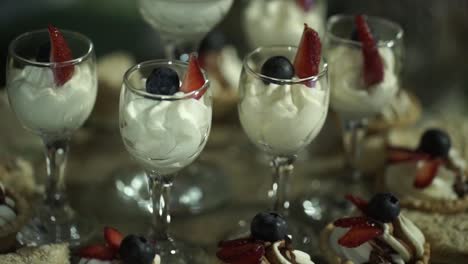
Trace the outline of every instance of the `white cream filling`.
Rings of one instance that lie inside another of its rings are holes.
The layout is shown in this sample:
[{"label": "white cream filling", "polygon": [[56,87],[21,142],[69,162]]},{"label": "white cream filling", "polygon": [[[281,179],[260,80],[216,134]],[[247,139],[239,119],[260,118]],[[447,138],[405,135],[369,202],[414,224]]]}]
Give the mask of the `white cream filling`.
[{"label": "white cream filling", "polygon": [[126,124],[121,128],[121,132],[127,147],[138,160],[152,167],[157,167],[160,173],[171,173],[176,171],[192,162],[201,151],[207,139],[211,125],[212,111],[205,97],[210,95],[208,90],[203,97],[198,100],[193,98],[173,101],[158,101],[136,96],[126,106],[121,119]]},{"label": "white cream filling", "polygon": [[[313,264],[315,263],[311,261],[310,255],[304,252],[296,250],[295,249],[292,253],[295,255],[295,259],[298,264]],[[282,255],[279,249],[280,245],[284,242],[278,241],[273,244],[273,251],[276,258],[276,261],[281,264],[291,264],[291,262]]]},{"label": "white cream filling", "polygon": [[[390,228],[389,224],[384,224],[384,232],[381,238],[394,250],[398,253],[391,256],[394,261],[399,264],[403,264],[408,262],[414,258],[421,258],[424,253],[425,238],[421,231],[409,220],[407,218],[400,214],[397,221],[399,221],[402,231],[416,251],[416,256],[412,257],[411,254],[405,246],[396,238],[390,233]],[[332,231],[329,240],[330,246],[337,255],[356,264],[363,264],[369,261],[372,250],[371,244],[367,242],[355,248],[349,248],[339,245],[338,241],[350,228],[345,228],[335,227]]]},{"label": "white cream filling", "polygon": [[262,46],[281,45],[298,45],[302,35],[305,23],[318,32],[320,36],[323,36],[325,19],[325,8],[322,3],[318,2],[313,8],[306,12],[294,1],[274,0],[257,0],[250,1],[245,11],[244,26],[248,41],[252,49]]},{"label": "white cream filling", "polygon": [[440,199],[455,200],[459,198],[454,189],[454,185],[456,181],[456,173],[444,166],[440,166],[432,183],[428,186],[424,188],[418,188],[414,187],[414,182],[419,166],[421,166],[423,161],[410,161],[406,162],[396,163],[387,166],[385,173],[385,184],[388,190],[400,197],[411,197],[423,200],[430,199]]},{"label": "white cream filling", "polygon": [[378,49],[383,62],[384,70],[384,77],[383,81],[370,87],[366,87],[364,83],[363,66],[363,55],[360,47],[349,47],[341,45],[330,50],[328,54],[329,70],[331,93],[331,107],[346,118],[353,119],[358,119],[371,117],[381,112],[391,101],[395,96],[399,88],[398,78],[395,67],[395,56],[392,49],[382,47]]},{"label": "white cream filling", "polygon": [[96,76],[91,68],[88,64],[84,63],[83,65],[75,65],[74,73],[71,79],[66,82],[63,86],[56,87],[54,81],[54,77],[51,69],[32,66],[25,66],[23,70],[13,72],[8,76],[10,84],[8,88],[9,101],[14,111],[24,126],[35,132],[46,133],[59,133],[64,131],[74,130],[78,128],[83,124],[90,114],[94,105],[97,93],[97,83]]}]

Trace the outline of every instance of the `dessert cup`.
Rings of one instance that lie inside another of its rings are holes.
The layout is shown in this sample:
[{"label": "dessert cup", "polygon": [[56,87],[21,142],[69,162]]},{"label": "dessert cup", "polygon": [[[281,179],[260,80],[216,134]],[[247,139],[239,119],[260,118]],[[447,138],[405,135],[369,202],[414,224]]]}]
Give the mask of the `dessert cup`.
[{"label": "dessert cup", "polygon": [[259,47],[245,57],[239,87],[239,97],[238,110],[241,124],[250,141],[259,149],[272,157],[270,164],[273,170],[273,182],[267,196],[273,203],[272,209],[286,217],[287,221],[291,223],[291,231],[293,243],[300,249],[304,249],[305,245],[313,241],[314,233],[310,228],[303,225],[288,213],[291,206],[289,194],[289,186],[297,154],[312,142],[322,128],[328,111],[329,95],[327,68],[326,63],[322,58],[317,76],[309,76],[305,78],[279,79],[266,76],[261,73],[260,69],[267,59],[277,56],[283,56],[292,61],[298,53],[298,48],[290,46]]},{"label": "dessert cup", "polygon": [[[39,245],[51,243],[66,242],[73,246],[78,245],[82,240],[86,240],[93,231],[93,224],[90,218],[79,217],[69,205],[66,197],[64,175],[68,149],[68,143],[74,131],[80,128],[90,114],[95,102],[97,90],[97,82],[95,66],[95,59],[93,43],[86,37],[78,33],[64,30],[61,34],[54,26],[49,26],[49,30],[40,30],[26,33],[21,35],[12,41],[9,47],[9,54],[7,68],[7,89],[10,105],[23,126],[41,138],[45,146],[47,169],[47,178],[45,196],[43,202],[35,207],[36,215],[28,225],[24,227],[18,235],[18,239],[22,244],[31,245]],[[42,43],[51,43],[52,48],[44,51]]]},{"label": "dessert cup", "polygon": [[193,263],[193,259],[196,249],[186,247],[184,243],[174,240],[168,233],[171,216],[169,208],[170,204],[170,195],[175,175],[195,160],[205,146],[211,128],[212,108],[211,103],[212,99],[208,78],[204,75],[204,84],[196,90],[189,93],[178,92],[173,95],[161,95],[146,92],[144,84],[153,69],[162,67],[171,69],[181,76],[187,75],[188,64],[179,61],[155,60],[141,63],[129,69],[124,76],[124,81],[120,99],[120,130],[124,144],[127,150],[146,172],[148,182],[151,195],[152,229],[150,240],[157,241],[156,247],[163,263]]}]

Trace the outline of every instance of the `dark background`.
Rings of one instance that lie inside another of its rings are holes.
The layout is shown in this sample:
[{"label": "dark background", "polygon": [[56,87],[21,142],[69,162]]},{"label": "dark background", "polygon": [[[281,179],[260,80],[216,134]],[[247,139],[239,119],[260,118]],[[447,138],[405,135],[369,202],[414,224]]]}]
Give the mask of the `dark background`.
[{"label": "dark background", "polygon": [[[400,23],[405,30],[405,43],[406,53],[404,73],[404,86],[418,95],[426,106],[431,106],[437,101],[454,94],[464,96],[468,80],[468,50],[468,0],[329,0],[328,5],[328,15],[339,13],[362,13],[383,16]],[[78,31],[90,37],[95,44],[97,57],[113,51],[122,50],[130,51],[139,61],[163,56],[157,33],[145,23],[138,13],[136,0],[0,0],[0,73],[0,86],[4,86],[5,76],[5,64],[8,44],[16,36],[24,32],[45,27],[49,22],[61,28]],[[255,0],[235,0],[235,4],[226,18],[219,26],[226,34],[229,40],[239,48],[241,55],[246,52],[243,38],[241,20],[242,9],[246,2]]]}]

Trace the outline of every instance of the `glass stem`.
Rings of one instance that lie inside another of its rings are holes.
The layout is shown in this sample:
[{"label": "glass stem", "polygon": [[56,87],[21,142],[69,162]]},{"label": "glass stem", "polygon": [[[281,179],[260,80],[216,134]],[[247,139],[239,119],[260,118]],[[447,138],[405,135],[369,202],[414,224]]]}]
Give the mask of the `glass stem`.
[{"label": "glass stem", "polygon": [[352,181],[358,181],[362,178],[362,174],[358,167],[359,162],[361,159],[362,143],[366,130],[367,126],[367,122],[364,118],[363,120],[348,120],[344,122],[344,135],[343,139],[344,143],[345,151],[347,155],[347,167],[352,171],[351,178]]},{"label": "glass stem", "polygon": [[61,208],[66,202],[65,186],[64,175],[66,163],[67,158],[69,149],[69,139],[49,140],[44,140],[46,155],[46,159],[47,177],[46,190],[45,203],[47,207],[54,208]]},{"label": "glass stem", "polygon": [[289,200],[290,180],[294,168],[293,164],[296,157],[274,157],[271,163],[273,170],[273,182],[271,190],[269,196],[274,199],[273,210],[280,213],[285,215],[288,213],[289,205]]},{"label": "glass stem", "polygon": [[161,175],[153,171],[148,171],[147,173],[153,208],[152,222],[154,241],[167,241],[171,239],[168,233],[169,226],[171,221],[170,208],[170,201],[171,189],[173,184],[173,180],[175,175]]}]

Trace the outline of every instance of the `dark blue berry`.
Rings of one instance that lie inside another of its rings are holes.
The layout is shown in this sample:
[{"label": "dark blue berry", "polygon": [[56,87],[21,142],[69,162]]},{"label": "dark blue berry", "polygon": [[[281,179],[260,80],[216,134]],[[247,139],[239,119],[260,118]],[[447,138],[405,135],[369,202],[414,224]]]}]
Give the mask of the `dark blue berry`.
[{"label": "dark blue berry", "polygon": [[449,136],[446,132],[439,129],[427,129],[421,138],[419,146],[419,150],[428,154],[434,157],[444,157],[442,158],[448,157],[449,151],[451,147],[451,140]]},{"label": "dark blue berry", "polygon": [[276,213],[272,212],[268,213],[264,212],[256,215],[253,219],[251,223],[251,234],[253,238],[264,241],[268,241],[273,242],[282,240],[286,238],[288,233],[288,227],[286,222],[284,218],[280,215]]},{"label": "dark blue berry", "polygon": [[50,42],[47,42],[40,45],[36,54],[36,61],[39,62],[50,62],[50,58],[51,48]]},{"label": "dark blue berry", "polygon": [[225,36],[220,30],[213,30],[203,39],[200,45],[199,49],[199,53],[202,54],[212,51],[221,51],[227,43]]},{"label": "dark blue berry", "polygon": [[180,84],[178,73],[170,68],[164,67],[160,67],[153,70],[149,76],[146,81],[146,90],[148,93],[162,95],[172,95],[178,92]]},{"label": "dark blue berry", "polygon": [[393,222],[400,214],[400,204],[399,199],[390,193],[378,193],[371,199],[367,207],[366,211],[366,215],[371,218],[378,221],[385,223]]},{"label": "dark blue berry", "polygon": [[124,238],[119,249],[119,254],[124,264],[152,264],[156,253],[154,245],[147,240],[143,237],[134,235],[129,235]]},{"label": "dark blue berry", "polygon": [[[289,59],[283,56],[275,56],[268,59],[263,65],[261,69],[261,74],[269,77],[278,79],[289,80],[293,78],[295,73],[294,68]],[[266,83],[271,82],[280,84],[281,82],[278,81],[264,80]]]}]

